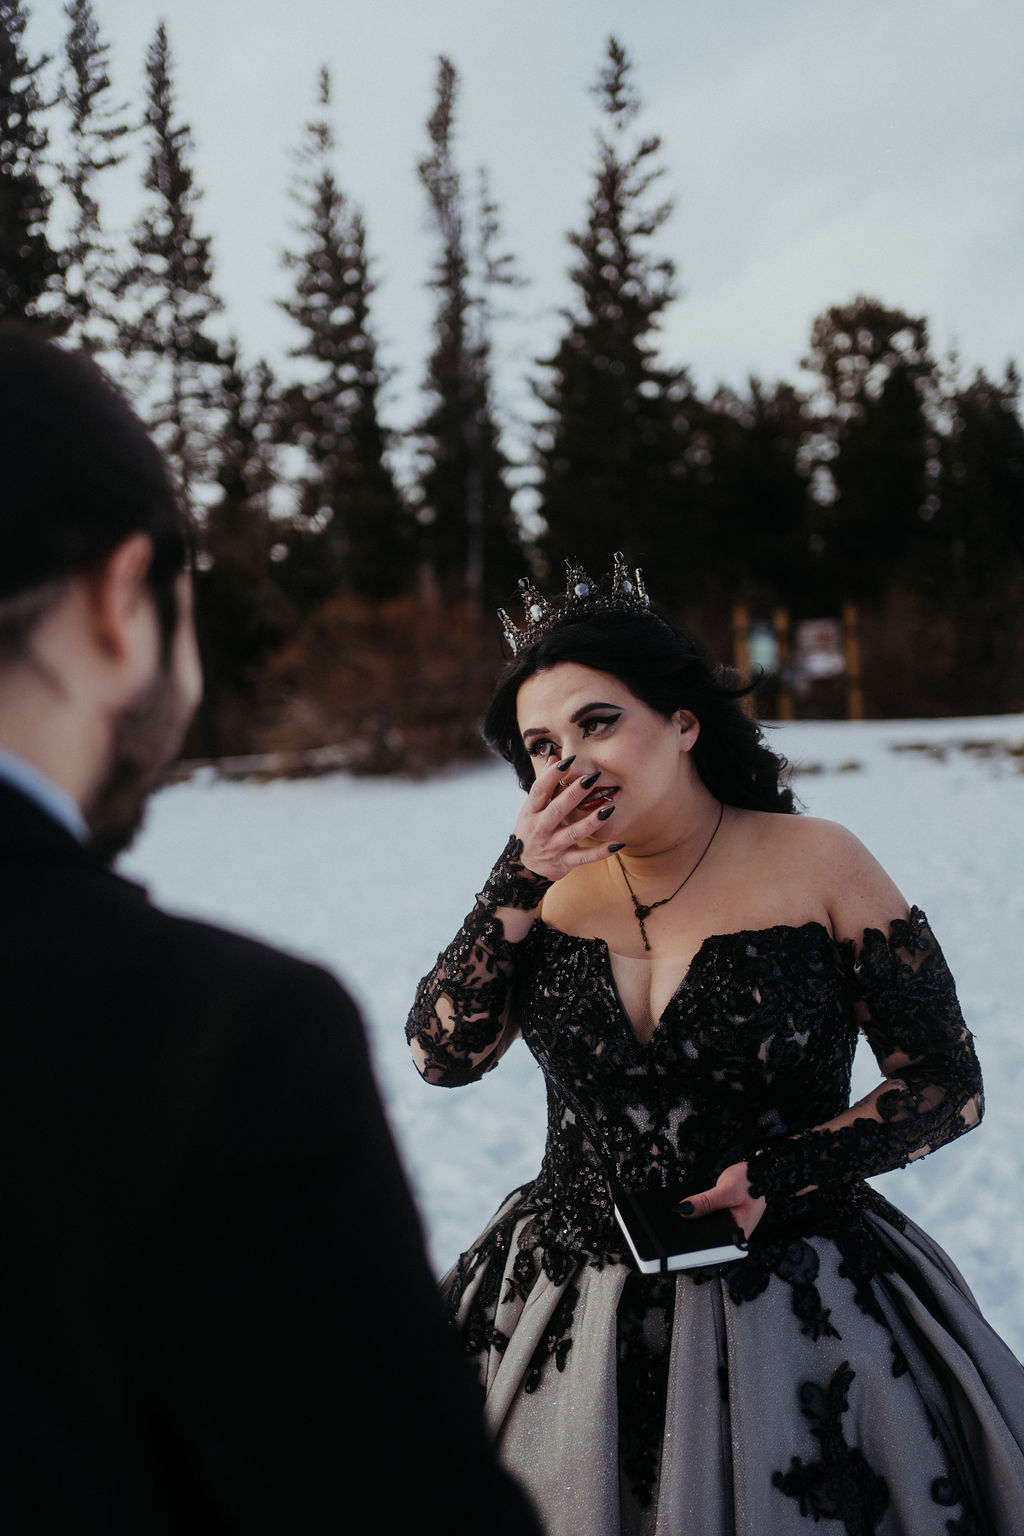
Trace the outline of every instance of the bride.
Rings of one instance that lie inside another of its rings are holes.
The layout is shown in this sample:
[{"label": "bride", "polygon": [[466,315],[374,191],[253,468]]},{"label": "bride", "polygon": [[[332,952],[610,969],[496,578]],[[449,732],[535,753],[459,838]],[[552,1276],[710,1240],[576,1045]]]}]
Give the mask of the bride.
[{"label": "bride", "polygon": [[[459,934],[420,985],[407,1029],[418,1069],[429,1082],[452,1086],[479,1079],[521,1034],[543,1070],[549,1101],[548,1142],[538,1178],[512,1194],[444,1282],[454,1321],[486,1391],[488,1418],[504,1462],[529,1491],[550,1536],[799,1535],[819,1525],[855,1536],[930,1536],[1024,1531],[1024,1370],[986,1324],[949,1258],[863,1180],[916,1159],[976,1126],[982,1115],[981,1074],[941,951],[927,923],[858,841],[836,824],[795,815],[781,760],[686,638],[650,610],[641,579],[617,556],[612,584],[603,591],[572,565],[565,597],[549,601],[524,581],[526,631],[502,619],[515,655],[498,687],[484,731],[516,770],[527,796],[510,838]],[[627,1192],[662,1191],[683,1222],[724,1210],[742,1232],[743,1256],[702,1268],[641,1272],[615,1219],[611,1184]],[[858,1029],[866,1033],[883,1075],[877,1089],[851,1107],[850,1073]]]}]

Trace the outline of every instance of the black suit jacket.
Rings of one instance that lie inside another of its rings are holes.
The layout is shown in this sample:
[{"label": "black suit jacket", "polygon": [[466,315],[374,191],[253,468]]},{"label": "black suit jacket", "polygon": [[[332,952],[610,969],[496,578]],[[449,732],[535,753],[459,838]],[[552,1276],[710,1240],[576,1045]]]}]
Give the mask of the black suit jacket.
[{"label": "black suit jacket", "polygon": [[474,1532],[533,1533],[536,1529],[516,1489],[494,1466],[479,1419],[477,1398],[441,1312],[415,1214],[371,1078],[360,1020],[349,997],[325,972],[241,937],[162,913],[23,796],[0,786],[0,1530],[159,1536],[163,1533]]}]

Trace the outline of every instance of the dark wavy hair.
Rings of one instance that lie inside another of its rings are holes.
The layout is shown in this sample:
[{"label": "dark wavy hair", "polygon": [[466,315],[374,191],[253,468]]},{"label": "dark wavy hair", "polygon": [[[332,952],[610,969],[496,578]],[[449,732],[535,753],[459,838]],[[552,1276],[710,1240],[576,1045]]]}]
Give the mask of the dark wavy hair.
[{"label": "dark wavy hair", "polygon": [[125,398],[89,358],[52,342],[41,328],[6,323],[0,326],[0,573],[0,659],[13,659],[22,651],[32,628],[67,578],[92,567],[132,534],[145,533],[152,541],[153,555],[147,578],[156,606],[166,655],[178,621],[175,581],[189,560],[191,532],[161,454]]},{"label": "dark wavy hair", "polygon": [[516,655],[501,675],[484,722],[484,737],[515,769],[524,791],[534,782],[533,763],[520,737],[516,710],[518,690],[530,676],[563,663],[575,663],[616,677],[635,697],[667,720],[680,708],[693,712],[701,725],[691,756],[705,786],[720,800],[735,807],[785,813],[798,811],[793,792],[785,781],[788,763],[766,745],[759,723],[741,708],[739,700],[752,691],[752,685],[730,682],[722,669],[713,669],[692,641],[659,614],[609,610],[566,616]]}]

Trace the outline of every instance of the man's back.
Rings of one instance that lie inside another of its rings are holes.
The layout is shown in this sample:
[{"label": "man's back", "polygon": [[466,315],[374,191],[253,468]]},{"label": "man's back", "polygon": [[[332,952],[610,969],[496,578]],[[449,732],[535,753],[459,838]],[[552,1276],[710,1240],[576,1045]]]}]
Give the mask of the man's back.
[{"label": "man's back", "polygon": [[533,1531],[517,1492],[492,1467],[469,1378],[455,1357],[427,1266],[414,1211],[385,1126],[354,1006],[327,974],[232,934],[161,914],[20,793],[0,784],[0,1154],[1,1528],[125,1533],[372,1530]]}]

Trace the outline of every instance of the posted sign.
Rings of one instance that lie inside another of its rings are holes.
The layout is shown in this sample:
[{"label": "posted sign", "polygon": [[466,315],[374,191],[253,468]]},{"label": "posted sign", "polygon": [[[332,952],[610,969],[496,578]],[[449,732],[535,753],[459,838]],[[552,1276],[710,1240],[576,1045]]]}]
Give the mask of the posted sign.
[{"label": "posted sign", "polygon": [[799,622],[795,627],[794,659],[798,670],[807,680],[814,680],[840,676],[846,671],[846,663],[842,622],[838,619],[826,618]]}]

